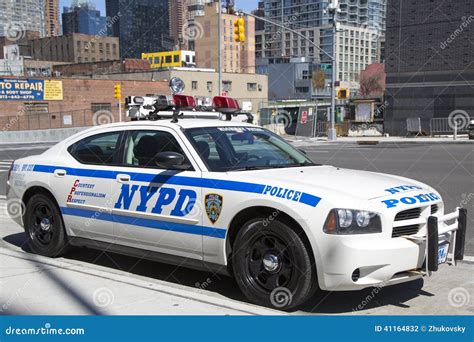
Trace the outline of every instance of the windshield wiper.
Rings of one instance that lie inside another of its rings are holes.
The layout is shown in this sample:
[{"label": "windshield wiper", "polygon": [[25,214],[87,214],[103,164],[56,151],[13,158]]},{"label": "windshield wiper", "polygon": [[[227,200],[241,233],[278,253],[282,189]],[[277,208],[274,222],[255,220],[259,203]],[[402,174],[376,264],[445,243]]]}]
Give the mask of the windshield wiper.
[{"label": "windshield wiper", "polygon": [[232,168],[227,171],[229,172],[236,171],[241,171],[258,170],[263,170],[268,169],[273,167],[271,166],[247,166],[245,167]]}]

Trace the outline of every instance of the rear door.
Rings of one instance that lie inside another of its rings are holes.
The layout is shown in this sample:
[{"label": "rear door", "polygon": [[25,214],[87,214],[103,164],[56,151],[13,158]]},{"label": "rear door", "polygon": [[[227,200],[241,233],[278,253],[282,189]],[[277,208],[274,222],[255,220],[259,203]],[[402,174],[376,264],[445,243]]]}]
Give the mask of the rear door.
[{"label": "rear door", "polygon": [[[115,199],[112,211],[114,219],[114,232],[118,243],[133,247],[197,259],[202,259],[202,210],[201,173],[179,135],[169,128],[164,127],[159,129],[139,129],[129,131],[124,143],[124,161],[122,166],[115,169],[118,173],[116,178],[112,183],[112,195]],[[184,165],[174,168],[165,168],[156,163],[154,158],[158,152],[172,152],[182,154],[185,158]]]},{"label": "rear door", "polygon": [[68,163],[67,167],[58,167],[52,174],[56,188],[66,192],[54,195],[60,203],[66,226],[77,236],[85,238],[106,241],[114,241],[114,236],[111,212],[113,202],[111,196],[112,183],[116,166],[121,162],[121,143],[124,133],[120,131],[111,131],[88,136],[69,146],[68,152],[75,159],[75,163]]}]

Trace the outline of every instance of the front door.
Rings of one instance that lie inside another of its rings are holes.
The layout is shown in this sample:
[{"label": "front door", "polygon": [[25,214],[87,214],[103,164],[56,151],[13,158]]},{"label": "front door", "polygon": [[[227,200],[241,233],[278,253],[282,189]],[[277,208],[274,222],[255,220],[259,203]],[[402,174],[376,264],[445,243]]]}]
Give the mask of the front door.
[{"label": "front door", "polygon": [[[202,209],[201,174],[181,140],[171,129],[161,128],[157,130],[146,129],[129,131],[125,142],[123,167],[117,168],[118,175],[112,185],[112,193],[115,199],[112,211],[114,219],[114,233],[117,239],[117,243],[137,248],[196,259],[202,259]],[[156,161],[156,155],[162,152],[171,152],[178,153],[184,156],[185,160],[181,166],[165,168]]]}]

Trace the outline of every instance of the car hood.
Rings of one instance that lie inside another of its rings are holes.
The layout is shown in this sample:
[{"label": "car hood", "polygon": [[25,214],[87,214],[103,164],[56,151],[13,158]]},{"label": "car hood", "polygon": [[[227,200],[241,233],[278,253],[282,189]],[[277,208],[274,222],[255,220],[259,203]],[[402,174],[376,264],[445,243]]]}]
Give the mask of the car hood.
[{"label": "car hood", "polygon": [[353,198],[365,200],[369,200],[392,195],[389,189],[401,186],[413,186],[417,188],[400,191],[407,194],[413,191],[420,191],[420,189],[430,189],[430,187],[424,184],[414,180],[398,176],[359,170],[345,169],[329,166],[316,166],[312,167],[289,168],[283,169],[272,169],[242,172],[255,182],[255,179],[264,179],[266,184],[274,186],[281,186],[307,192],[318,196],[320,192],[336,193],[340,195],[347,195]]}]

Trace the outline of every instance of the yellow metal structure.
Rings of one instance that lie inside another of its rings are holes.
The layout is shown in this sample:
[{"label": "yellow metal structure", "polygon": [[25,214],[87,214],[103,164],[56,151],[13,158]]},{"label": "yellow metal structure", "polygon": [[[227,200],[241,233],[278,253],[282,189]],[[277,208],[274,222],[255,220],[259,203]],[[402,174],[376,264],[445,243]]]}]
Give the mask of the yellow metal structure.
[{"label": "yellow metal structure", "polygon": [[116,84],[114,87],[114,98],[120,100],[121,98],[121,86],[120,84]]},{"label": "yellow metal structure", "polygon": [[193,60],[191,60],[188,62],[186,61],[186,57],[190,53],[182,50],[177,51],[156,52],[148,53],[142,53],[141,58],[144,60],[148,60],[151,68],[159,68],[178,67],[182,67],[186,62],[189,64],[194,64],[194,60],[194,56],[191,56]]},{"label": "yellow metal structure", "polygon": [[245,42],[246,38],[245,29],[245,21],[243,17],[239,17],[234,23],[234,32],[235,36],[234,37],[235,42]]}]

